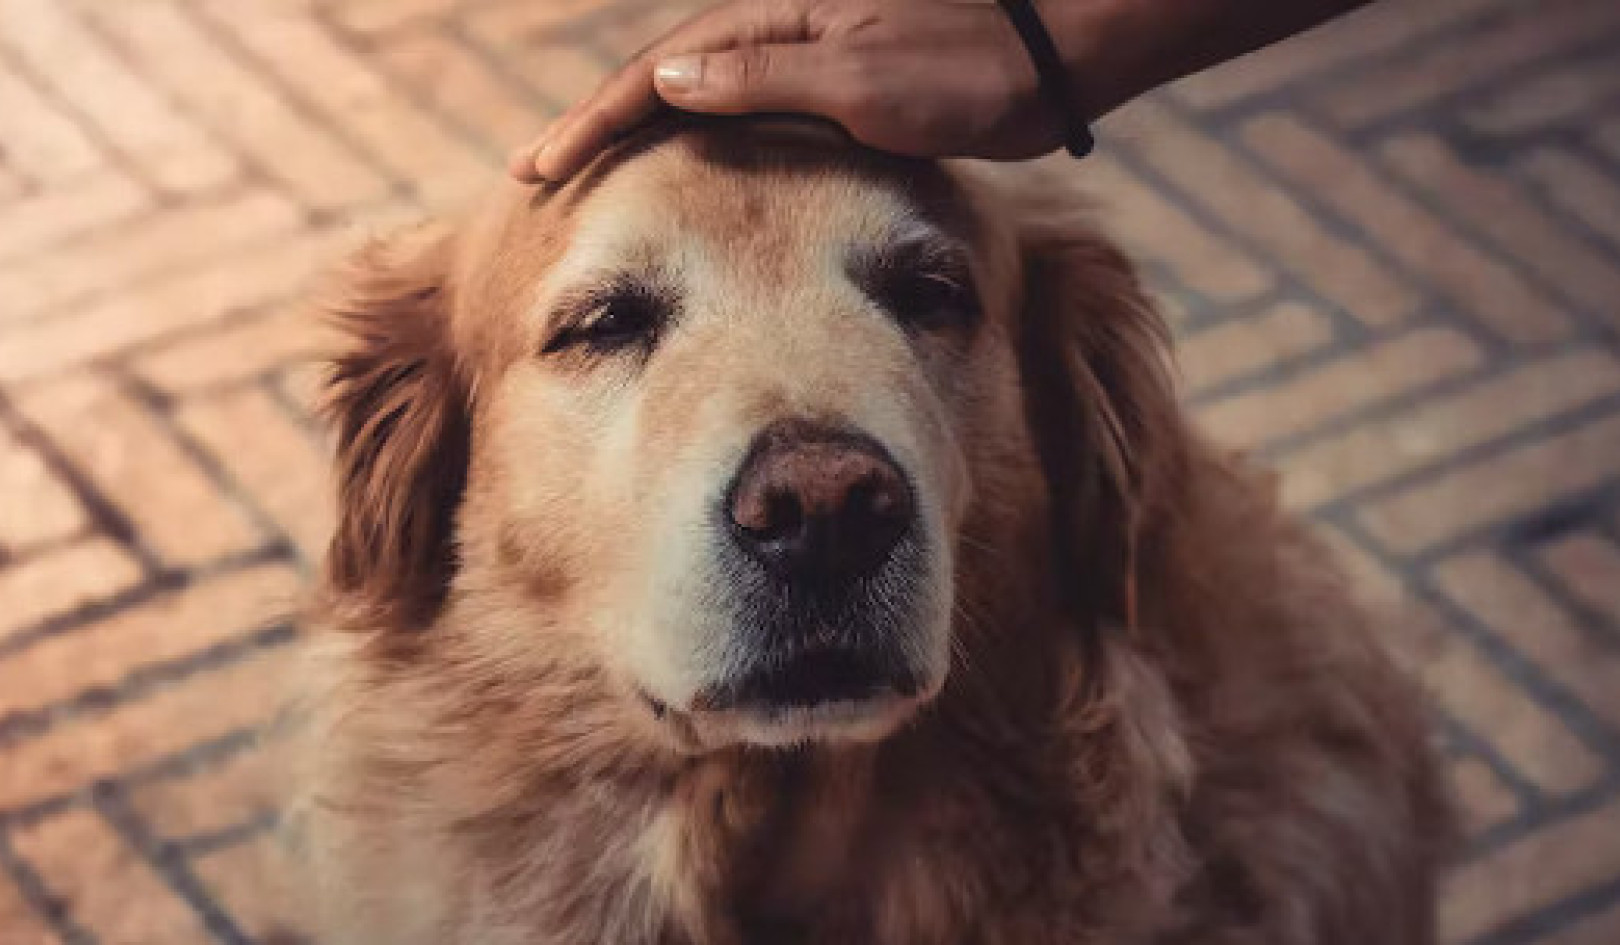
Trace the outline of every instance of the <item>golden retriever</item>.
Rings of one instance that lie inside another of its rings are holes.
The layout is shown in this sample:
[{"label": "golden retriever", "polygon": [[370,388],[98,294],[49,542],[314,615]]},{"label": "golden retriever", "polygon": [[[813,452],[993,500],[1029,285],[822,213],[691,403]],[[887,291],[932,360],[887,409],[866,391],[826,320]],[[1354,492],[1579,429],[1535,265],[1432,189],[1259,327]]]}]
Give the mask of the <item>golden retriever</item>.
[{"label": "golden retriever", "polygon": [[456,227],[363,251],[331,307],[350,342],[335,361],[327,405],[337,433],[340,515],[319,598],[300,829],[322,945],[536,945],[542,943],[1414,944],[1432,941],[1435,876],[1450,823],[1419,699],[1383,655],[1334,564],[1254,477],[1197,437],[1175,400],[1164,329],[1125,258],[1088,225],[1085,205],[1037,168],[921,162],[870,154],[819,125],[783,120],[682,121],[648,130],[557,190],[508,186]]}]

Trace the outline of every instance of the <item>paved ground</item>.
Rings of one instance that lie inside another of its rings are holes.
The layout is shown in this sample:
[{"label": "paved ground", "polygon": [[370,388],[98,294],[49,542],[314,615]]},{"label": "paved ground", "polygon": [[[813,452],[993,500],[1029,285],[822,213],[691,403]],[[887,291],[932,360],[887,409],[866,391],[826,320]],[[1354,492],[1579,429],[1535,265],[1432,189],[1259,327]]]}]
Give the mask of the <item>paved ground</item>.
[{"label": "paved ground", "polygon": [[[677,4],[581,0],[0,0],[0,941],[94,943],[246,942],[276,913],[265,753],[252,744],[273,697],[266,682],[296,634],[287,614],[328,521],[321,442],[307,414],[313,344],[290,304],[304,276],[363,231],[449,204],[488,178],[501,153],[680,11]],[[1213,430],[1278,462],[1290,502],[1317,518],[1377,596],[1406,604],[1412,617],[1391,640],[1431,685],[1474,836],[1443,913],[1447,940],[1485,945],[1620,943],[1620,5],[1606,0],[1400,0],[1319,35],[1141,103],[1105,125],[1106,153],[1075,169],[1075,182],[1099,193],[1176,317],[1188,395]]]}]

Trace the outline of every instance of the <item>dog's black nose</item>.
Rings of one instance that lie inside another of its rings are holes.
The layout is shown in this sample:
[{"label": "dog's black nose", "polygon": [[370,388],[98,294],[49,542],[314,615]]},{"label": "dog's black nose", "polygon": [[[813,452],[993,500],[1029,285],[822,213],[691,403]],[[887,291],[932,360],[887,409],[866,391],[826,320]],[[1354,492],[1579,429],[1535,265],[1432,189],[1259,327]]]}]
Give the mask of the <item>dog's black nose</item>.
[{"label": "dog's black nose", "polygon": [[741,468],[730,493],[727,510],[737,544],[782,579],[850,578],[870,573],[883,564],[912,525],[915,504],[909,482],[879,444],[862,435],[802,421],[780,421],[762,431]]}]

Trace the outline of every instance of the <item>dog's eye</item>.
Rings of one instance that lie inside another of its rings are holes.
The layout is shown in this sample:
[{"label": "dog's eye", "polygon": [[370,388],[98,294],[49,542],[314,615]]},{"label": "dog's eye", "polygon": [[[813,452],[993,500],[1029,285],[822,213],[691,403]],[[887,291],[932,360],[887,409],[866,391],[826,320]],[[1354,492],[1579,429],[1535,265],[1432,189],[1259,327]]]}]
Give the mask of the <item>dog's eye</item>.
[{"label": "dog's eye", "polygon": [[968,259],[957,247],[941,238],[908,241],[856,251],[849,263],[849,275],[867,295],[908,331],[925,332],[971,327],[978,319],[979,307]]},{"label": "dog's eye", "polygon": [[876,300],[907,326],[922,330],[938,330],[965,325],[972,321],[977,311],[977,302],[972,290],[963,279],[946,274],[926,271],[884,273],[875,287]]},{"label": "dog's eye", "polygon": [[617,292],[591,300],[584,307],[584,315],[556,333],[543,349],[543,353],[552,353],[576,346],[584,346],[602,352],[612,352],[634,345],[649,345],[654,340],[666,317],[665,305],[650,292],[630,290]]}]

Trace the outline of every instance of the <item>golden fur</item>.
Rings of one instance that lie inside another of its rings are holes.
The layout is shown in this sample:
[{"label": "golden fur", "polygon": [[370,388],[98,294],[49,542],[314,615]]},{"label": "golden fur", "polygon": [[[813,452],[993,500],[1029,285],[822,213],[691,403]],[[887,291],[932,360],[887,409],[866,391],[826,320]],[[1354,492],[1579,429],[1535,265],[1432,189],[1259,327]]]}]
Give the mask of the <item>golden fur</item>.
[{"label": "golden fur", "polygon": [[[352,341],[335,365],[329,410],[338,432],[341,515],[320,600],[299,833],[307,854],[319,941],[328,945],[604,943],[1380,943],[1431,942],[1435,870],[1449,824],[1418,698],[1379,650],[1338,569],[1252,474],[1201,441],[1177,405],[1166,363],[1166,332],[1125,259],[1089,226],[1081,203],[1033,168],[931,167],[877,158],[800,128],[726,124],[668,131],[626,148],[556,195],[511,188],[461,226],[362,253],[331,306]],[[647,569],[683,566],[662,524],[753,428],[775,416],[844,414],[886,431],[949,531],[948,672],[922,702],[857,726],[765,731],[672,708],[660,718],[626,681],[683,692],[670,641],[646,635]],[[645,252],[724,277],[736,310],[677,332],[645,366],[603,365],[566,353],[538,358],[551,286],[585,254]],[[800,257],[816,240],[876,238],[916,212],[970,246],[985,318],[971,333],[914,339],[857,309]],[[791,311],[761,312],[791,294]]]}]

